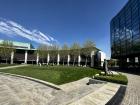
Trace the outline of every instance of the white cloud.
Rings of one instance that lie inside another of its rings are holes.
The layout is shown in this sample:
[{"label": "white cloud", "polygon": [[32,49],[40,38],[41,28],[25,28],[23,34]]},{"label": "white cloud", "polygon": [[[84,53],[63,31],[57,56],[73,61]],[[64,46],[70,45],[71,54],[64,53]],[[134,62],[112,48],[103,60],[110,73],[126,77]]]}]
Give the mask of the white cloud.
[{"label": "white cloud", "polygon": [[53,41],[57,42],[58,41],[49,35],[47,35],[35,29],[33,30],[29,30],[25,28],[19,24],[15,22],[4,19],[1,19],[0,17],[0,33],[2,33],[11,37],[16,36],[24,37],[25,38],[29,40],[31,40],[37,43],[51,45]]}]

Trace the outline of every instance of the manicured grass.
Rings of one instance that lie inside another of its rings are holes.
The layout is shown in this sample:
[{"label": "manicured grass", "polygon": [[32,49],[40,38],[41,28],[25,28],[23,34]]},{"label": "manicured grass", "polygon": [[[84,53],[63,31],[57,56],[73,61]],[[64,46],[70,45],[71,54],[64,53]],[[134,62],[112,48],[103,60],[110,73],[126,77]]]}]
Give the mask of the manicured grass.
[{"label": "manicured grass", "polygon": [[127,77],[124,75],[120,74],[118,75],[106,75],[108,76],[103,75],[95,76],[95,79],[102,80],[110,82],[122,84],[127,85],[128,81]]},{"label": "manicured grass", "polygon": [[50,67],[44,66],[41,67],[37,66],[29,66],[25,67],[15,68],[12,69],[0,70],[0,72],[4,72],[9,73],[22,75],[31,77],[39,79],[46,81],[51,82],[58,85],[70,82],[81,79],[82,78],[87,77],[91,77],[96,74],[101,72],[99,71],[101,70],[97,70],[92,68],[86,67],[87,68],[81,67],[75,67],[59,66],[48,66]]}]

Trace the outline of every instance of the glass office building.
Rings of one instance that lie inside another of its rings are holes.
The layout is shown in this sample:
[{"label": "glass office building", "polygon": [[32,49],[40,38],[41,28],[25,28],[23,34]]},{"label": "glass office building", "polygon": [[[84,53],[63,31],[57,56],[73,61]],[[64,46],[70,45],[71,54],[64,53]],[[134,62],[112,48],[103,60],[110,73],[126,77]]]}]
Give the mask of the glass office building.
[{"label": "glass office building", "polygon": [[119,60],[119,62],[120,66],[133,67],[140,67],[140,0],[129,0],[127,3],[115,17],[111,20],[110,24],[111,42],[111,57]]}]

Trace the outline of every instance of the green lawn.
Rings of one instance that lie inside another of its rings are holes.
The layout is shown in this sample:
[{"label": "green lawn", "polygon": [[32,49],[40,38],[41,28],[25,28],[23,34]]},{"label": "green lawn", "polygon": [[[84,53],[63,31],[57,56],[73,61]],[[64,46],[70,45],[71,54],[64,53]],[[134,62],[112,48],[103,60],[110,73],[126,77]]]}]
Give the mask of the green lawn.
[{"label": "green lawn", "polygon": [[91,77],[96,74],[101,72],[99,71],[101,70],[92,69],[94,68],[84,67],[86,68],[82,67],[75,67],[59,66],[51,66],[47,67],[45,66],[41,67],[37,66],[29,66],[25,67],[15,68],[12,69],[0,70],[0,72],[4,72],[9,73],[22,75],[31,77],[47,81],[58,85],[70,82],[81,79],[82,78],[87,77]]}]

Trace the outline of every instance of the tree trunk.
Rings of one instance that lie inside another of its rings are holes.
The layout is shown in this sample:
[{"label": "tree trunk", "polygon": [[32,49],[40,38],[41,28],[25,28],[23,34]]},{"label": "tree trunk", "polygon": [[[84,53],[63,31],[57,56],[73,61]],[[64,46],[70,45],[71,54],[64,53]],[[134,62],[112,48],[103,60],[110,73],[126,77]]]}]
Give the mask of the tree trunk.
[{"label": "tree trunk", "polygon": [[47,58],[47,65],[49,65],[49,60]]},{"label": "tree trunk", "polygon": [[63,67],[64,65],[64,58],[63,60]]},{"label": "tree trunk", "polygon": [[85,66],[87,66],[87,58],[86,56]]},{"label": "tree trunk", "polygon": [[43,59],[43,66],[44,64],[44,57]]},{"label": "tree trunk", "polygon": [[75,66],[75,56],[74,59],[73,66]]},{"label": "tree trunk", "polygon": [[48,65],[48,61],[46,57],[46,65]]},{"label": "tree trunk", "polygon": [[67,57],[67,66],[69,66],[69,61]]},{"label": "tree trunk", "polygon": [[54,65],[54,58],[53,60],[53,67]]},{"label": "tree trunk", "polygon": [[6,57],[6,63],[7,65],[8,63],[7,60],[8,61]]},{"label": "tree trunk", "polygon": [[43,57],[41,60],[42,62],[40,63],[43,63]]}]

